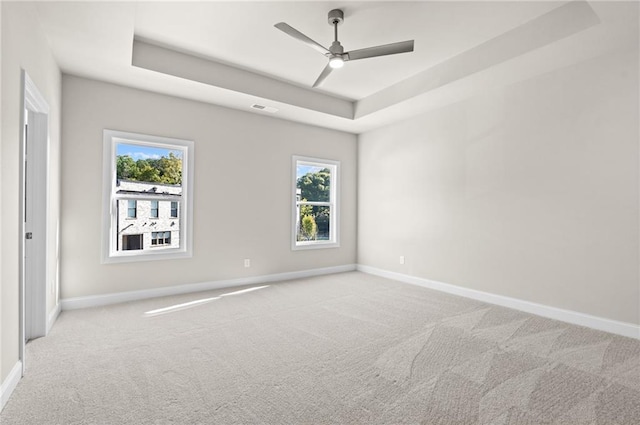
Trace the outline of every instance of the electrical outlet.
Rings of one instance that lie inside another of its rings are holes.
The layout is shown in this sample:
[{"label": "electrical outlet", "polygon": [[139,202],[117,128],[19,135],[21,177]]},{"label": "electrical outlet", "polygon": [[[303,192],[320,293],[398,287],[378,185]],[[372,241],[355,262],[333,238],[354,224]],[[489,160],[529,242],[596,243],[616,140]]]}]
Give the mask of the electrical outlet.
[{"label": "electrical outlet", "polygon": [[399,263],[402,265],[406,264],[405,263],[405,258],[404,256],[400,256],[399,259]]},{"label": "electrical outlet", "polygon": [[250,263],[250,259],[244,259],[244,266],[245,268],[249,268],[251,264]]}]

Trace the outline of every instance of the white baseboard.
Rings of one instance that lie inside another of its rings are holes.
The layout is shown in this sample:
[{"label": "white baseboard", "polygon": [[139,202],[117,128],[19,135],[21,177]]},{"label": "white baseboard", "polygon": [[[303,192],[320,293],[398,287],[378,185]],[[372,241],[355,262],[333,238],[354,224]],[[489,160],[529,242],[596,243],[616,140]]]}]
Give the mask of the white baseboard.
[{"label": "white baseboard", "polygon": [[0,386],[0,412],[2,411],[21,378],[22,376],[22,364],[19,360],[14,366],[7,377],[4,381]]},{"label": "white baseboard", "polygon": [[498,305],[565,322],[632,338],[640,339],[640,326],[635,324],[617,321],[568,310],[558,308],[509,297],[489,293],[431,280],[398,273],[363,265],[357,265],[357,270],[367,273],[406,283],[412,284],[492,304]]},{"label": "white baseboard", "polygon": [[54,309],[49,315],[47,321],[46,334],[48,335],[53,325],[61,312],[62,306],[60,302],[58,302],[58,303]]},{"label": "white baseboard", "polygon": [[346,265],[314,269],[257,276],[234,279],[180,285],[153,289],[123,292],[93,296],[79,297],[63,299],[59,302],[63,310],[69,310],[107,305],[137,300],[206,291],[225,288],[304,278],[322,275],[353,271],[357,270],[355,263]]}]

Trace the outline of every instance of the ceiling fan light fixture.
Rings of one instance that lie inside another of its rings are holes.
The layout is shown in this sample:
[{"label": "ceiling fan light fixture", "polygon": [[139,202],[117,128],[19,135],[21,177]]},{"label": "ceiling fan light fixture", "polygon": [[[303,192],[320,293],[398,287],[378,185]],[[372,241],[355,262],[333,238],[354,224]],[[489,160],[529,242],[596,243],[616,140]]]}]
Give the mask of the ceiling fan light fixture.
[{"label": "ceiling fan light fixture", "polygon": [[340,56],[332,56],[329,61],[329,63],[330,67],[335,69],[343,67],[344,63],[344,61],[342,57]]},{"label": "ceiling fan light fixture", "polygon": [[334,39],[331,45],[328,49],[294,28],[284,22],[276,23],[275,27],[290,36],[298,40],[322,54],[329,59],[329,63],[325,67],[313,85],[313,88],[319,87],[323,82],[331,73],[335,69],[343,67],[345,61],[350,61],[409,52],[414,51],[414,40],[410,40],[383,45],[376,46],[345,52],[338,38],[338,27],[344,20],[344,12],[340,9],[333,9],[328,14],[328,23],[333,27],[334,33]]}]

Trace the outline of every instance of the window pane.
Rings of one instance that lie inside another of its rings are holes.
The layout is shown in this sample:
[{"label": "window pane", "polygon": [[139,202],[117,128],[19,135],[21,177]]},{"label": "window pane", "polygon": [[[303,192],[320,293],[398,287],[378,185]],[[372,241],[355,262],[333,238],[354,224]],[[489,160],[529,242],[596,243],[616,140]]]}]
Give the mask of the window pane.
[{"label": "window pane", "polygon": [[301,204],[298,207],[297,241],[327,241],[331,239],[330,224],[331,211],[329,206],[316,206]]},{"label": "window pane", "polygon": [[[137,233],[136,240],[127,237],[126,243],[121,242],[119,250],[127,250],[134,249],[146,251],[159,246],[171,246],[171,232],[176,231],[176,245],[172,248],[181,248],[180,228],[184,223],[176,220],[183,189],[183,158],[186,152],[182,146],[168,144],[138,143],[127,140],[127,142],[115,142],[115,155],[113,159],[116,166],[115,195],[127,197],[126,204],[121,204],[124,209],[116,218],[117,222],[114,231],[114,238],[123,233]],[[148,199],[151,197],[162,197],[163,200]],[[164,210],[168,206],[170,211]]]},{"label": "window pane", "polygon": [[300,200],[304,200],[312,202],[330,202],[331,189],[331,171],[327,168],[320,165],[312,165],[298,162],[296,169],[297,182],[296,186],[298,195]]},{"label": "window pane", "polygon": [[133,143],[116,143],[116,166],[117,180],[145,182],[172,185],[182,185],[182,151],[178,149],[172,149],[168,147],[153,146]]}]

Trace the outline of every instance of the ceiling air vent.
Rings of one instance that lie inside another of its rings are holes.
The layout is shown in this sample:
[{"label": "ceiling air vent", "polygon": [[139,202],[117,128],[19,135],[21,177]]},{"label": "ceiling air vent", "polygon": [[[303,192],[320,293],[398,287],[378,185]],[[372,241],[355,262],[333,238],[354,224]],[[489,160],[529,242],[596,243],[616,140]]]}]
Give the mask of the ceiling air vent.
[{"label": "ceiling air vent", "polygon": [[276,108],[258,104],[253,104],[252,103],[251,108],[259,110],[266,112],[274,113],[278,111]]}]

